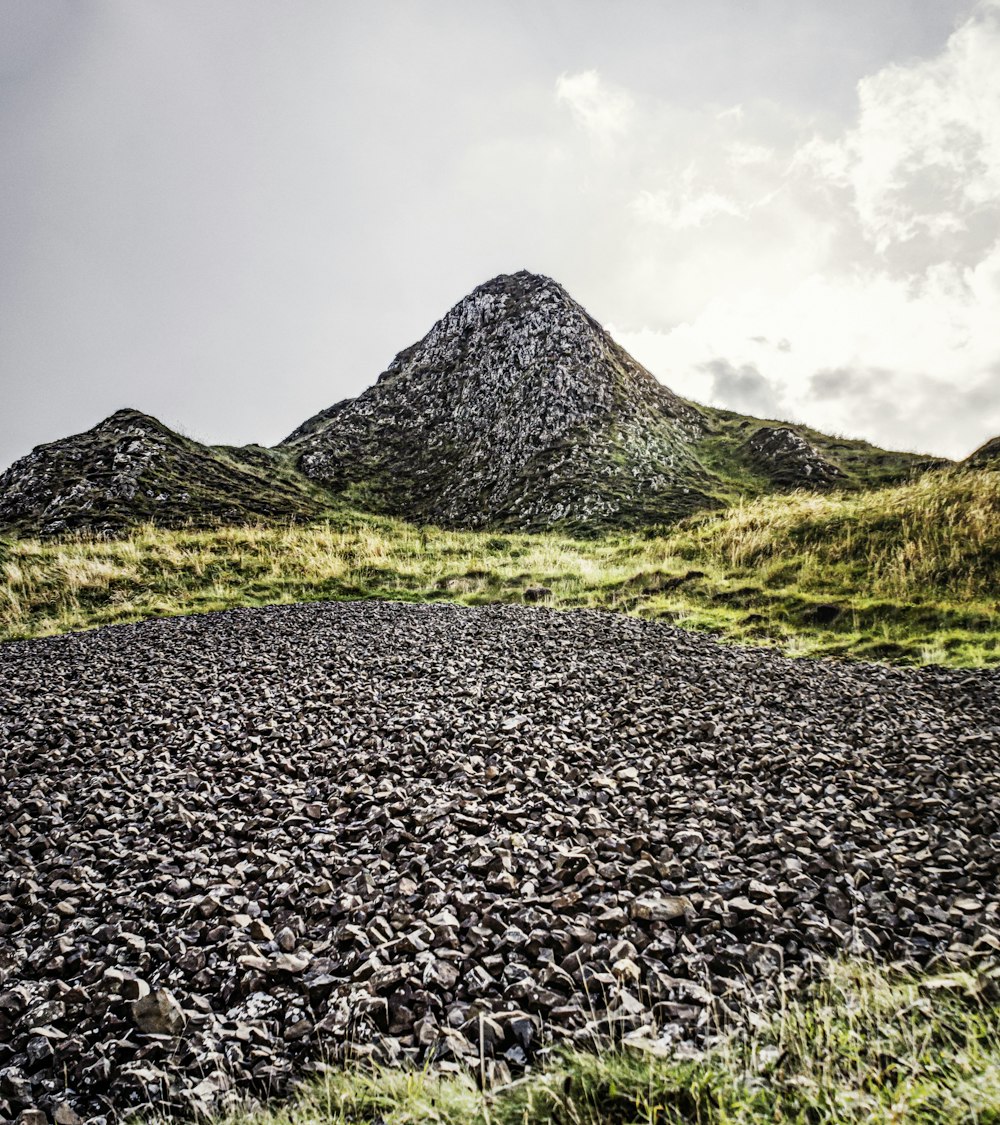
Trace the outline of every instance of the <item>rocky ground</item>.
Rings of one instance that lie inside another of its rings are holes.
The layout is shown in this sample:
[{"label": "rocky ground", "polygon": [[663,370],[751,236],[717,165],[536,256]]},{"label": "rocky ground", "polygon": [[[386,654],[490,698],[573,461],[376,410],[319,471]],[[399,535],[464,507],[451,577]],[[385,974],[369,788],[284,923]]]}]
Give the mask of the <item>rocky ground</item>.
[{"label": "rocky ground", "polygon": [[241,448],[208,446],[176,433],[150,415],[124,408],[84,433],[39,446],[0,475],[0,532],[52,537],[78,532],[108,537],[147,521],[170,527],[237,525],[262,520],[300,522],[318,518],[330,510],[330,497],[324,497],[279,454],[254,445]]},{"label": "rocky ground", "polygon": [[350,1050],[385,1060],[431,1057],[506,1077],[549,1041],[628,1033],[694,1042],[744,1013],[781,975],[793,984],[828,955],[846,951],[925,962],[945,951],[960,959],[999,948],[1000,675],[785,660],[766,651],[733,649],[662,625],[600,613],[501,607],[473,609],[360,602],[244,610],[129,626],[0,647],[0,1119],[32,1107],[66,1125],[151,1103],[188,1112],[221,1103],[229,1090],[279,1093],[320,1059]]}]

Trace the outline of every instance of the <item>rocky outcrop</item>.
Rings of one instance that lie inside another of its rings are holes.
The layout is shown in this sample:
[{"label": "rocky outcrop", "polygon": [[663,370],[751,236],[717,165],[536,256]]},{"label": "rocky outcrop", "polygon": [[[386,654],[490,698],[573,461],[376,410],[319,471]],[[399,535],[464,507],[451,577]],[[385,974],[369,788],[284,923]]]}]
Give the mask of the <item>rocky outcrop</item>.
[{"label": "rocky outcrop", "polygon": [[456,526],[548,527],[556,524],[590,527],[671,519],[710,502],[704,491],[709,481],[692,448],[704,428],[701,414],[662,385],[623,350],[557,283],[545,277],[524,272],[500,276],[476,289],[447,313],[421,341],[400,353],[371,389],[309,420],[286,440],[304,474],[333,490],[346,491],[374,507],[411,518]]},{"label": "rocky outcrop", "polygon": [[307,482],[290,484],[277,456],[265,450],[247,451],[213,449],[176,434],[154,418],[134,410],[120,410],[87,432],[38,447],[0,475],[0,526],[25,533],[47,535],[83,530],[98,534],[114,532],[145,520],[170,526],[247,522],[257,519],[307,519],[321,514],[324,506],[310,495]]},{"label": "rocky outcrop", "polygon": [[839,467],[828,460],[800,434],[790,427],[780,426],[763,426],[754,432],[742,447],[743,454],[753,469],[768,478],[775,487],[789,489],[793,488],[820,489],[833,487],[844,479],[844,473]]},{"label": "rocky outcrop", "polygon": [[383,1062],[445,1060],[505,1082],[550,1042],[588,1044],[630,1033],[648,1043],[696,1042],[756,1011],[762,996],[793,987],[831,956],[849,954],[925,963],[944,953],[958,961],[1000,949],[1000,682],[997,671],[892,668],[786,659],[762,649],[743,650],[655,623],[606,613],[357,603],[243,609],[0,646],[0,1120],[27,1108],[93,1120],[150,1106],[145,1115],[218,1109],[231,1094],[277,1096],[321,1061],[355,1055]]},{"label": "rocky outcrop", "polygon": [[986,442],[972,453],[962,464],[971,468],[1000,468],[1000,435]]}]

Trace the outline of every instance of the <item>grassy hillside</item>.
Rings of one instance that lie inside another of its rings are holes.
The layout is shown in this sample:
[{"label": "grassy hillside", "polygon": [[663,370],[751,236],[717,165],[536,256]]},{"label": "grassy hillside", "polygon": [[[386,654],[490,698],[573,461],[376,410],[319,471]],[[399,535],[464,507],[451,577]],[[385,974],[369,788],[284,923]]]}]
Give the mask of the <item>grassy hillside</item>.
[{"label": "grassy hillside", "polygon": [[122,539],[7,540],[0,552],[0,637],[35,636],[156,616],[280,602],[368,597],[407,600],[444,599],[472,604],[533,598],[529,587],[545,586],[541,601],[556,608],[589,607],[637,613],[716,633],[730,640],[776,645],[793,654],[845,655],[907,663],[987,664],[1000,662],[997,610],[1000,597],[1000,471],[946,471],[875,492],[822,495],[802,493],[753,501],[725,511],[696,516],[669,530],[581,541],[552,535],[502,535],[421,528],[388,519],[348,513],[333,520],[301,527],[244,526],[203,531],[141,527]]},{"label": "grassy hillside", "polygon": [[247,526],[209,531],[168,530],[145,525],[120,539],[7,540],[0,547],[0,637],[30,637],[159,615],[328,598],[373,597],[466,602],[521,601],[531,586],[543,586],[542,603],[559,607],[586,606],[648,615],[736,640],[775,645],[794,654],[850,656],[914,663],[991,664],[1000,662],[997,614],[1000,591],[1000,471],[947,471],[877,492],[836,495],[800,494],[745,503],[724,512],[696,516],[672,530],[583,541],[548,535],[500,535],[481,532],[447,532],[359,514],[297,528]]},{"label": "grassy hillside", "polygon": [[996,971],[948,972],[917,978],[860,964],[835,964],[826,979],[810,991],[754,1018],[744,1036],[727,1039],[709,1052],[684,1059],[663,1054],[649,1038],[626,1039],[618,1052],[564,1054],[522,1081],[483,1094],[470,1075],[429,1071],[337,1069],[290,1104],[270,1111],[235,1112],[226,1119],[228,1125],[335,1125],[366,1122],[388,1125],[624,1125],[764,1125],[771,1122],[850,1123],[884,1125],[892,1123],[993,1122],[1000,1120],[1000,1014]]},{"label": "grassy hillside", "polygon": [[820,456],[839,470],[838,491],[851,491],[875,488],[904,482],[931,468],[944,468],[948,463],[940,459],[911,453],[884,450],[865,441],[832,436],[802,424],[762,419],[715,407],[691,403],[705,418],[708,430],[695,445],[697,456],[716,483],[712,495],[725,507],[743,497],[765,496],[781,490],[783,478],[807,483],[796,466],[777,463],[769,475],[747,455],[747,439],[762,427],[785,429],[797,434]]}]

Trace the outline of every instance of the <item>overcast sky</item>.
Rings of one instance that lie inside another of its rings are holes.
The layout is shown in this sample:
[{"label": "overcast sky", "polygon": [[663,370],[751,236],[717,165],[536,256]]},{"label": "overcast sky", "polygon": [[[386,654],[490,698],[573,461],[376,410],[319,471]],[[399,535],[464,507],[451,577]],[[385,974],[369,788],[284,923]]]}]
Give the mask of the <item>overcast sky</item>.
[{"label": "overcast sky", "polygon": [[960,457],[1000,430],[1000,0],[281,0],[0,0],[0,465],[41,443],[87,428],[120,406],[133,405],[204,441],[275,443],[311,413],[360,391],[468,290],[495,274],[527,268],[556,278],[669,387],[692,398],[906,448]]}]

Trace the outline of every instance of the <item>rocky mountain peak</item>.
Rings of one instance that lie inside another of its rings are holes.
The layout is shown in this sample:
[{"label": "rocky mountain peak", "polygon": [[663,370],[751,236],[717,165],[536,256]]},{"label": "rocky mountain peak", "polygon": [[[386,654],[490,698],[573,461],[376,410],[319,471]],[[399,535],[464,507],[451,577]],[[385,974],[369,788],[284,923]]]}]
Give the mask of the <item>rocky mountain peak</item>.
[{"label": "rocky mountain peak", "polygon": [[127,407],[116,410],[93,428],[102,432],[110,432],[138,426],[143,427],[153,432],[170,433],[169,429],[156,418],[135,408]]},{"label": "rocky mountain peak", "polygon": [[422,360],[436,359],[461,360],[474,348],[492,350],[501,361],[499,366],[527,366],[540,354],[553,355],[577,347],[593,352],[597,347],[592,335],[602,333],[600,328],[558,283],[542,275],[520,271],[513,274],[501,274],[478,286],[449,310],[417,344],[401,353],[383,376],[387,377],[419,355]]},{"label": "rocky mountain peak", "polygon": [[379,380],[389,382],[401,373],[455,371],[477,385],[477,398],[494,397],[493,406],[504,410],[508,394],[518,380],[530,377],[534,383],[523,391],[551,399],[556,408],[561,399],[570,413],[574,405],[599,410],[630,407],[636,397],[683,412],[682,402],[620,348],[596,320],[552,278],[522,270],[512,274],[501,274],[480,285],[450,309],[418,343],[400,353]]},{"label": "rocky mountain peak", "polygon": [[299,467],[311,478],[336,491],[353,491],[376,508],[451,525],[476,526],[498,523],[521,527],[546,526],[563,519],[613,518],[626,505],[648,507],[649,498],[674,491],[683,467],[692,468],[687,448],[701,430],[701,415],[662,385],[629,355],[559,284],[544,276],[522,271],[490,279],[452,307],[420,341],[400,353],[369,390],[312,418],[285,442],[297,448]]}]

